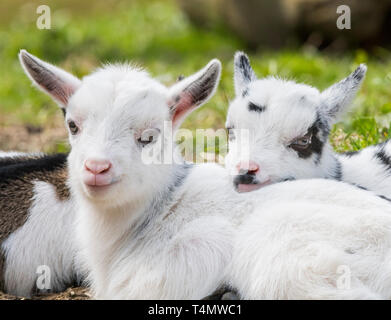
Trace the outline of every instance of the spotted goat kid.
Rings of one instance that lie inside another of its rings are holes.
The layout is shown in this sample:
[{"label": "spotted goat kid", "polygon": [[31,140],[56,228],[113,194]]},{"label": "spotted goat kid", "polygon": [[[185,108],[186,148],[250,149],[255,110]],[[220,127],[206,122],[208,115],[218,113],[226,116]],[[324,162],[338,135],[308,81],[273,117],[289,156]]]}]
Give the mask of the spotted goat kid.
[{"label": "spotted goat kid", "polygon": [[[168,88],[153,79],[144,71],[125,65],[105,66],[75,84],[74,77],[24,52],[27,58],[26,70],[35,83],[56,100],[63,99],[72,150],[68,157],[68,181],[75,204],[77,241],[81,248],[80,257],[89,273],[88,278],[95,297],[110,299],[199,299],[211,294],[218,288],[227,284],[238,290],[241,298],[323,298],[371,298],[391,296],[388,259],[391,248],[391,207],[388,202],[368,192],[341,182],[323,179],[288,181],[250,193],[238,194],[232,186],[228,172],[217,164],[186,165],[180,156],[171,135],[166,133],[164,124],[170,122],[175,131],[189,113],[207,101],[213,95],[219,80],[221,68],[219,60],[213,60],[202,70]],[[335,281],[338,276],[337,265],[349,265],[353,279],[349,290],[339,290]],[[172,155],[175,161],[160,161],[162,155]]]},{"label": "spotted goat kid", "polygon": [[[1,153],[0,158],[0,290],[14,295],[28,297],[35,293],[44,292],[54,292],[63,290],[69,285],[78,284],[81,279],[81,273],[77,271],[76,257],[73,242],[73,236],[74,209],[69,189],[66,183],[67,172],[66,163],[67,155],[63,154],[50,155],[38,154],[10,153]],[[37,280],[40,276],[46,278],[46,283],[41,287],[36,285]]]},{"label": "spotted goat kid", "polygon": [[[229,108],[226,125],[229,132],[230,150],[227,159],[227,166],[234,175],[234,184],[239,192],[251,191],[266,185],[287,180],[310,178],[324,178],[344,181],[375,192],[379,195],[391,198],[391,145],[388,141],[379,145],[367,147],[359,152],[340,154],[334,152],[328,140],[331,126],[337,121],[339,115],[348,109],[365,76],[367,66],[361,65],[346,78],[321,92],[310,86],[272,77],[257,79],[247,56],[239,51],[234,57],[234,80],[236,96]],[[242,129],[248,130],[249,138],[248,153],[240,152],[243,142]]]}]

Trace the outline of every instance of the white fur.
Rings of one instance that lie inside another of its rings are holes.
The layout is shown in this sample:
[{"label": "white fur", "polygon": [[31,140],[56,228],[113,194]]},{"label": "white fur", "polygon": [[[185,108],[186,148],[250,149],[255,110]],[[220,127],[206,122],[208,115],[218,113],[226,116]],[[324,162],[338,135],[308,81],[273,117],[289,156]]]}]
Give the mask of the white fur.
[{"label": "white fur", "polygon": [[[184,115],[207,100],[213,93],[219,78],[220,64],[213,60],[206,68],[170,89],[165,88],[142,72],[128,67],[107,67],[85,78],[67,102],[67,122],[75,121],[80,131],[70,138],[72,149],[69,159],[70,183],[77,210],[77,234],[82,258],[89,273],[89,280],[96,299],[198,299],[208,295],[225,282],[233,284],[243,298],[360,298],[389,297],[387,254],[390,246],[391,208],[388,202],[368,192],[340,182],[321,180],[302,180],[272,185],[251,193],[239,194],[233,190],[228,171],[216,165],[201,165],[188,169],[181,164],[145,164],[142,160],[142,153],[160,148],[157,142],[142,146],[138,139],[145,130],[162,131],[162,121],[173,119],[176,128]],[[113,165],[106,173],[113,184],[98,189],[89,187],[84,183],[85,161],[91,158],[106,159]],[[354,279],[348,292],[342,294],[335,282],[335,267],[340,263],[350,266]],[[163,151],[172,149],[172,141],[168,139]],[[269,254],[282,254],[277,262]],[[344,255],[343,250],[355,250],[354,254]],[[277,267],[280,276],[276,277],[272,267]],[[282,235],[288,240],[280,242]],[[276,279],[268,284],[268,279]]]},{"label": "white fur", "polygon": [[336,154],[336,156],[339,160],[343,169],[343,180],[355,184],[362,186],[374,191],[378,194],[391,198],[391,171],[390,167],[382,163],[376,156],[381,149],[389,158],[391,154],[391,145],[389,140],[384,143],[379,145],[366,147],[355,154],[348,156],[341,154]]},{"label": "white fur", "polygon": [[0,151],[0,158],[7,158],[11,157],[12,158],[22,156],[29,156],[27,157],[35,156],[39,156],[43,154],[41,153],[28,153],[16,151]]},{"label": "white fur", "polygon": [[[240,296],[245,299],[389,299],[391,295],[391,219],[389,205],[385,203],[365,202],[369,200],[367,191],[358,192],[355,187],[329,181],[313,179],[276,184],[251,193],[261,195],[268,200],[262,204],[260,211],[248,217],[240,228],[236,239],[230,278],[232,287],[237,288]],[[282,193],[291,192],[294,185],[296,190],[300,185],[307,188],[306,194],[312,201],[302,201],[303,194],[288,201],[281,202]],[[350,280],[350,285],[339,284],[344,275]],[[315,202],[317,198],[323,202],[324,207]],[[322,192],[318,197],[313,193]]]},{"label": "white fur", "polygon": [[30,296],[32,288],[33,288],[39,275],[37,267],[44,265],[50,267],[50,287],[51,291],[60,291],[65,289],[77,276],[74,263],[76,257],[73,228],[75,208],[72,200],[61,202],[57,200],[56,192],[51,184],[39,181],[35,183],[33,204],[29,210],[29,214],[26,223],[8,237],[2,245],[6,255],[5,275],[6,291],[19,296]]}]

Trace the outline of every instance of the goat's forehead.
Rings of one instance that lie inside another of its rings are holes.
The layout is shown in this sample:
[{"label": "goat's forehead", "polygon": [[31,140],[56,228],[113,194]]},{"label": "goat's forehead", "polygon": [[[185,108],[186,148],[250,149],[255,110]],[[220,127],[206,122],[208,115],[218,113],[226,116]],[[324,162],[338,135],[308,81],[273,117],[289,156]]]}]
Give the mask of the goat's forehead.
[{"label": "goat's forehead", "polygon": [[[320,95],[318,90],[309,86],[294,83],[276,79],[254,81],[249,87],[245,96],[237,97],[232,103],[228,115],[228,121],[227,125],[242,128],[256,129],[261,134],[263,133],[281,135],[289,137],[302,134],[310,127],[314,124],[318,116],[318,109],[320,102]],[[260,108],[250,108],[250,104],[254,104]]]},{"label": "goat's forehead", "polygon": [[297,82],[273,78],[267,78],[265,79],[257,80],[250,83],[247,93],[248,98],[256,101],[261,102],[265,105],[269,104],[278,106],[281,108],[287,107],[286,104],[312,105],[315,106],[320,98],[320,93],[316,88],[303,84],[295,83]]},{"label": "goat's forehead", "polygon": [[232,104],[227,116],[227,125],[242,129],[246,129],[255,130],[261,134],[263,132],[269,135],[275,133],[275,134],[290,135],[298,135],[305,132],[305,131],[314,124],[318,117],[318,113],[314,109],[305,107],[299,108],[286,108],[283,113],[277,108],[273,110],[272,105],[268,110],[267,108],[261,112],[253,111],[249,110],[247,101],[235,101]]},{"label": "goat's forehead", "polygon": [[106,118],[115,117],[119,115],[135,119],[140,118],[165,116],[168,111],[167,104],[167,90],[164,86],[150,78],[140,76],[139,81],[135,81],[134,77],[129,77],[105,78],[101,76],[95,77],[91,76],[83,80],[82,85],[71,98],[68,107],[70,112],[76,114],[81,118],[87,118],[92,117],[101,119]]}]

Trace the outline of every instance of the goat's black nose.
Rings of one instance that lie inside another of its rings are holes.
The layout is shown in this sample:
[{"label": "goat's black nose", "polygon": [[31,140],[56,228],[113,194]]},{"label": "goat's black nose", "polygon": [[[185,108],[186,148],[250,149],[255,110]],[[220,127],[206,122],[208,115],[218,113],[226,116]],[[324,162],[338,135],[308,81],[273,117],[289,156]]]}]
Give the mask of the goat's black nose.
[{"label": "goat's black nose", "polygon": [[235,186],[239,185],[240,184],[251,184],[255,183],[256,178],[255,177],[255,173],[247,173],[238,175],[234,178],[234,182]]}]

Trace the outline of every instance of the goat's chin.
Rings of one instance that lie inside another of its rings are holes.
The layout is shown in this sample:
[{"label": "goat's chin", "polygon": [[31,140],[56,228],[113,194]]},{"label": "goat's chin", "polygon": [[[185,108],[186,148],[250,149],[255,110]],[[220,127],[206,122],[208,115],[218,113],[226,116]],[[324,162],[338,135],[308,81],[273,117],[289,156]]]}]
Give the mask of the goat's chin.
[{"label": "goat's chin", "polygon": [[129,205],[129,201],[133,202],[137,202],[143,199],[147,193],[143,185],[135,185],[131,183],[130,184],[124,179],[120,179],[122,180],[103,186],[90,186],[82,182],[81,181],[82,191],[85,199],[95,205],[98,205],[101,209],[105,208],[120,207],[125,205]]}]

